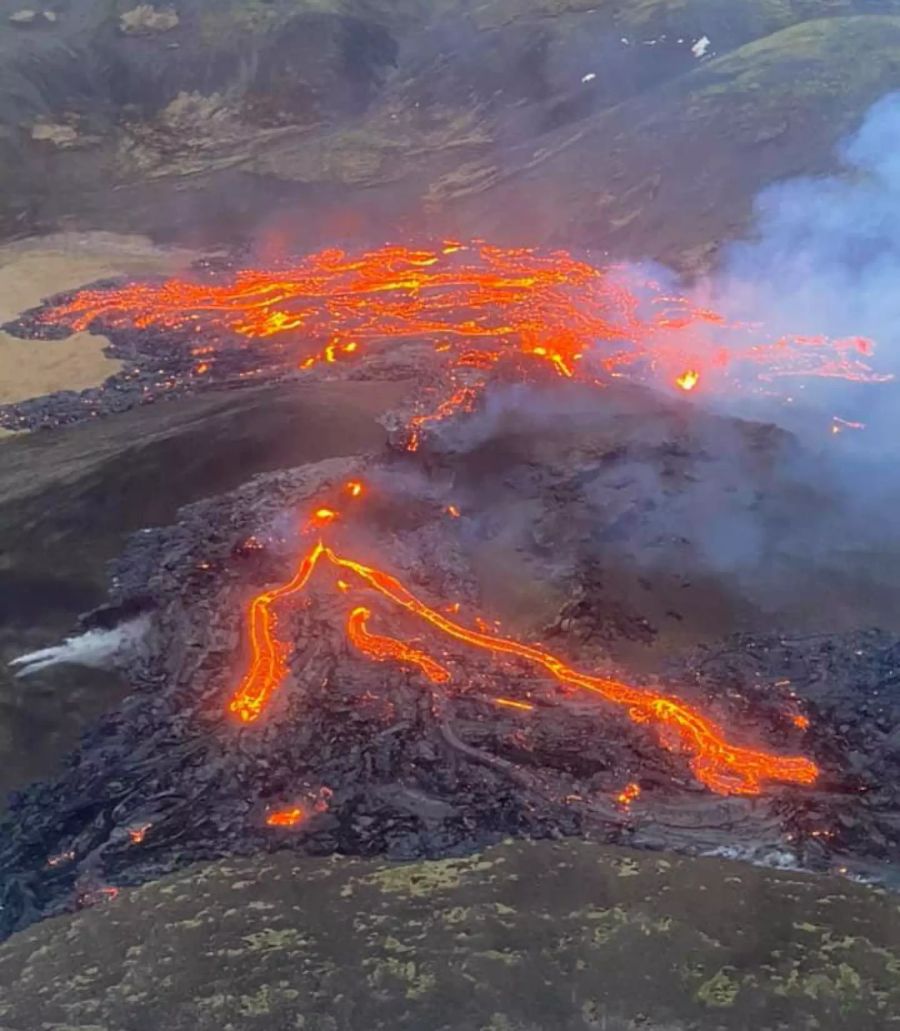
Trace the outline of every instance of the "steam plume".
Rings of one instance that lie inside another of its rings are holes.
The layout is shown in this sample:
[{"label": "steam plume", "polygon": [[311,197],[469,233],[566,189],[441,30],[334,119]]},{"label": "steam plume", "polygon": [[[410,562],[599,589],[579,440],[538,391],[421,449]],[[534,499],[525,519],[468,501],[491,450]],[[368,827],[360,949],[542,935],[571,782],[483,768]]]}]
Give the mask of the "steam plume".
[{"label": "steam plume", "polygon": [[[732,318],[764,323],[768,334],[823,334],[833,337],[865,336],[876,342],[878,370],[900,373],[900,119],[900,94],[887,94],[869,110],[860,129],[840,146],[839,155],[844,171],[838,176],[792,179],[768,188],[756,199],[754,236],[727,248],[722,270],[703,288],[710,302]],[[865,404],[871,419],[873,402],[883,415],[895,392],[892,387],[862,390],[832,382],[826,396],[858,406]]]},{"label": "steam plume", "polygon": [[108,668],[116,665],[139,645],[148,627],[149,622],[146,616],[122,624],[112,629],[94,629],[80,635],[69,637],[61,644],[21,656],[12,661],[11,665],[17,668],[17,678],[26,677],[52,666],[71,664],[95,668]]}]

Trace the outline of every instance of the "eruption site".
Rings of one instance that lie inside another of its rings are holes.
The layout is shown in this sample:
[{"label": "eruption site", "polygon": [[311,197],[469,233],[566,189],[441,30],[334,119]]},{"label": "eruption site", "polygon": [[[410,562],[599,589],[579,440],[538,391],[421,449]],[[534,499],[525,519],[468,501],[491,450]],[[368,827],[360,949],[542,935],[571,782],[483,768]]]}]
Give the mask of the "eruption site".
[{"label": "eruption site", "polygon": [[[136,389],[135,402],[173,391],[207,388],[221,378],[255,379],[320,369],[339,376],[367,355],[414,343],[433,351],[427,387],[408,428],[408,448],[418,448],[424,428],[454,412],[472,410],[487,378],[501,365],[514,364],[511,376],[528,379],[541,366],[557,377],[600,386],[620,377],[683,391],[748,387],[759,390],[779,377],[816,376],[870,381],[884,378],[869,365],[871,343],[859,337],[833,340],[820,336],[766,337],[765,326],[729,322],[723,315],[673,293],[633,267],[598,268],[569,253],[448,241],[433,249],[388,245],[356,255],[330,249],[273,268],[198,272],[195,278],[87,289],[53,303],[17,328],[22,333],[96,328],[112,336],[114,353],[133,365],[119,383],[115,403],[122,405],[123,388]],[[153,331],[156,342],[137,352],[127,335]],[[103,399],[91,396],[85,402],[93,412],[103,411]],[[178,343],[161,349],[158,340],[173,333]],[[29,420],[27,408],[18,407],[20,425]]]},{"label": "eruption site", "polygon": [[[799,524],[811,540],[826,507],[818,485],[785,480],[797,442],[776,427],[719,416],[684,398],[739,389],[769,393],[780,376],[880,380],[863,338],[767,337],[763,327],[736,323],[625,268],[600,269],[571,254],[448,242],[434,249],[387,246],[356,255],[333,250],[267,269],[196,268],[191,279],[100,286],[55,300],[17,325],[34,336],[93,328],[109,336],[126,369],[75,411],[71,396],[4,410],[14,426],[71,421],[171,394],[265,380],[397,380],[385,404],[359,444],[303,459],[179,510],[176,522],[134,533],[112,571],[102,634],[90,632],[22,658],[22,673],[95,658],[124,670],[132,693],[90,732],[57,777],[17,793],[0,828],[0,935],[199,860],[287,847],[313,854],[452,857],[505,837],[578,835],[651,848],[736,851],[765,861],[788,850],[790,860],[825,869],[836,861],[878,864],[895,849],[900,757],[889,750],[890,705],[879,692],[895,673],[899,650],[880,639],[798,644],[762,633],[703,652],[756,610],[719,558],[737,541],[748,549],[736,564],[764,566],[759,611],[767,615],[779,575],[797,579],[795,565],[778,566]],[[691,624],[677,657],[665,651],[682,621]],[[542,400],[497,412],[525,391]]]},{"label": "eruption site", "polygon": [[[691,767],[696,777],[713,791],[723,794],[758,794],[767,780],[812,785],[818,774],[816,763],[801,757],[784,757],[729,744],[722,730],[696,710],[672,698],[613,679],[591,676],[574,670],[550,652],[462,626],[421,601],[392,575],[339,555],[320,539],[301,559],[291,580],[277,589],[261,593],[251,600],[247,619],[251,654],[249,667],[229,707],[245,724],[258,720],[286,674],[287,643],[276,638],[276,604],[303,592],[322,560],[338,571],[353,576],[359,585],[372,590],[446,636],[497,656],[512,656],[543,669],[562,685],[595,693],[607,701],[625,707],[632,722],[650,722],[663,729],[663,740],[669,748],[678,746],[691,755]],[[360,605],[349,614],[347,630],[349,639],[360,652],[377,661],[393,661],[415,667],[433,684],[446,684],[453,679],[449,670],[407,641],[371,634],[366,627],[372,612]],[[352,588],[342,581],[345,592]]]}]

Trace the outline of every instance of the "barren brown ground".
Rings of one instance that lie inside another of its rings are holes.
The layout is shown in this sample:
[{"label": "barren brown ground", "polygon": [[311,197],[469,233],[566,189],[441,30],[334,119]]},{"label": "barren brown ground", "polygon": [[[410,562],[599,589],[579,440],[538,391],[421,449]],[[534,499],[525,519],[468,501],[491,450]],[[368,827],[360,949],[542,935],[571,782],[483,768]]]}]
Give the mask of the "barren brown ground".
[{"label": "barren brown ground", "polygon": [[[183,268],[191,258],[187,251],[158,248],[145,238],[97,232],[93,233],[66,233],[20,241],[0,247],[0,323],[10,321],[48,297],[102,279],[121,275],[132,276],[174,273]],[[9,404],[61,390],[81,390],[98,385],[121,369],[121,363],[103,353],[108,341],[104,336],[78,332],[63,340],[36,342],[17,338],[0,330],[0,404]]]}]

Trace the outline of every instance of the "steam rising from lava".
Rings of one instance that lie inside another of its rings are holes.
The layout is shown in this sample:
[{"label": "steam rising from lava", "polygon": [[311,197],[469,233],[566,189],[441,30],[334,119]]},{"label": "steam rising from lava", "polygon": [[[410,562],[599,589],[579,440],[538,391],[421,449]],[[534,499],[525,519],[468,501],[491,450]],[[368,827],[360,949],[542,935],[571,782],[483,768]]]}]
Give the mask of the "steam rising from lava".
[{"label": "steam rising from lava", "polygon": [[387,246],[357,255],[329,249],[292,264],[240,271],[215,283],[174,279],[161,283],[134,283],[111,289],[86,290],[42,313],[42,321],[82,330],[91,326],[178,329],[201,340],[193,349],[205,374],[217,360],[209,341],[226,334],[248,341],[263,342],[299,370],[356,361],[371,347],[413,340],[432,344],[438,361],[437,383],[410,426],[410,447],[415,450],[425,425],[457,411],[472,410],[487,377],[503,359],[517,363],[518,378],[526,378],[530,367],[543,366],[560,377],[600,385],[615,376],[660,383],[684,390],[802,375],[870,380],[881,378],[869,365],[870,344],[862,338],[789,337],[767,340],[762,330],[746,322],[729,324],[722,316],[624,268],[599,269],[563,251],[548,252],[449,241],[434,249]]},{"label": "steam rising from lava", "polygon": [[[886,372],[900,372],[900,291],[900,128],[900,93],[892,93],[872,106],[858,131],[842,143],[837,155],[844,169],[838,176],[790,179],[763,190],[755,203],[755,224],[751,238],[730,245],[724,252],[722,267],[696,295],[697,303],[712,304],[734,319],[763,318],[777,332],[842,335],[846,333],[861,334],[879,342],[879,364]],[[896,402],[892,391],[864,397],[866,420],[883,413],[887,429],[893,437]],[[833,383],[828,393],[835,395],[841,384]]]},{"label": "steam rising from lava", "polygon": [[145,616],[121,624],[109,630],[94,629],[77,636],[69,637],[61,644],[20,656],[12,661],[11,665],[17,668],[16,676],[23,679],[49,667],[65,664],[69,664],[100,668],[108,667],[139,648],[141,640],[149,627],[149,621]]}]

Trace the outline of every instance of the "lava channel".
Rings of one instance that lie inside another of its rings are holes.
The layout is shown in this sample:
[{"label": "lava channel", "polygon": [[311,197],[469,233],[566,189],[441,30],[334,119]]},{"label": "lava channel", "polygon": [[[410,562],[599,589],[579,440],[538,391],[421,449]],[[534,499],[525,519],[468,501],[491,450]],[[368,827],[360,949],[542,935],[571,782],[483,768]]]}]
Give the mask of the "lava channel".
[{"label": "lava channel", "polygon": [[[496,656],[512,656],[546,672],[561,684],[590,692],[624,708],[634,723],[650,723],[669,732],[662,740],[670,748],[675,740],[690,757],[691,769],[698,780],[718,794],[758,795],[767,781],[809,785],[815,782],[819,772],[815,763],[804,757],[782,756],[729,743],[722,729],[692,706],[667,695],[575,670],[554,654],[537,647],[472,630],[457,623],[421,601],[391,574],[340,555],[320,538],[300,560],[292,578],[280,587],[261,593],[251,600],[247,617],[250,657],[249,666],[229,704],[230,711],[246,724],[258,720],[287,674],[288,645],[276,636],[278,602],[304,591],[316,569],[323,563],[379,595],[446,637]],[[373,634],[367,629],[368,610],[359,605],[349,614],[348,633],[353,646],[375,661],[393,661],[417,668],[431,683],[444,684],[451,680],[450,671],[420,650],[396,638]]]}]

